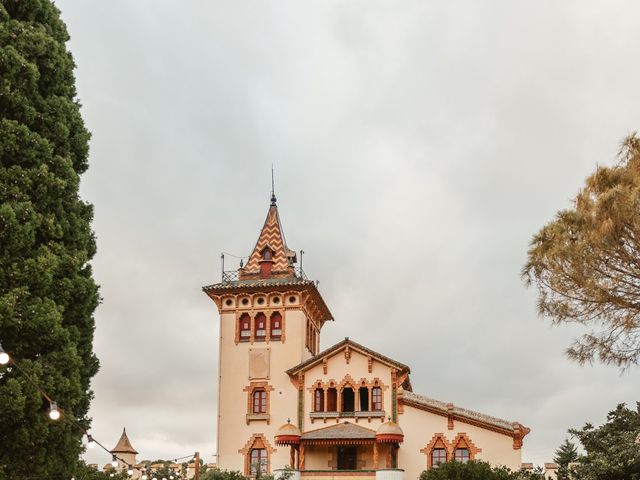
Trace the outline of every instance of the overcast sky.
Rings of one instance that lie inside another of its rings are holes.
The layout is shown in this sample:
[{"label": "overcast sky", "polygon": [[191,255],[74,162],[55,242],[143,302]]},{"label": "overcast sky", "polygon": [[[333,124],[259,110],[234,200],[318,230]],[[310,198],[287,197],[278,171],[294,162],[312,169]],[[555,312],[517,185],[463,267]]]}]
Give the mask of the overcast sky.
[{"label": "overcast sky", "polygon": [[[304,267],[310,278],[321,280],[320,289],[336,320],[324,328],[321,339],[323,349],[347,336],[412,367],[413,391],[530,426],[533,432],[524,440],[523,461],[548,462],[570,427],[602,423],[617,403],[637,401],[640,367],[624,374],[612,367],[581,367],[566,360],[562,351],[581,330],[552,326],[535,314],[536,291],[524,287],[519,275],[531,236],[568,203],[597,164],[612,165],[621,140],[640,126],[638,1],[345,1],[299,2],[111,1],[61,0],[56,2],[69,29],[84,120],[92,133],[90,171],[83,176],[82,195],[94,205],[98,252],[93,264],[104,301],[96,312],[95,348],[102,366],[94,380],[93,435],[111,448],[125,425],[140,460],[183,456],[197,450],[211,463],[215,448],[218,314],[200,287],[220,280],[220,252],[249,255],[268,210],[271,163],[275,169],[278,204],[289,247],[305,250]],[[108,455],[92,449],[86,456],[89,462],[108,463]]]}]

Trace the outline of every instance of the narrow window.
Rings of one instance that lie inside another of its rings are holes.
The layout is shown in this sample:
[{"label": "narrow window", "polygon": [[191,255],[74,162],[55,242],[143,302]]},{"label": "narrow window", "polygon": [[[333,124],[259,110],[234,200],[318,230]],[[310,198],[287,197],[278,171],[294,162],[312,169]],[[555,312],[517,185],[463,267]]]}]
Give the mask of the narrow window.
[{"label": "narrow window", "polygon": [[263,260],[269,261],[272,260],[272,253],[270,249],[266,248],[263,252]]},{"label": "narrow window", "polygon": [[359,390],[359,410],[362,411],[368,411],[369,409],[369,391],[367,387],[360,387]]},{"label": "narrow window", "polygon": [[266,449],[260,448],[256,448],[251,450],[250,459],[250,475],[258,477],[266,474],[267,466],[267,458]]},{"label": "narrow window", "polygon": [[265,390],[260,389],[253,392],[253,410],[252,410],[254,414],[261,414],[267,412],[267,399]]},{"label": "narrow window", "polygon": [[317,412],[323,412],[324,410],[324,392],[322,388],[316,388],[314,392],[314,411]]},{"label": "narrow window", "polygon": [[282,336],[282,315],[278,312],[274,312],[271,316],[270,323],[271,321],[271,340],[280,340]]},{"label": "narrow window", "polygon": [[463,463],[465,463],[469,461],[469,450],[466,448],[456,448],[455,453],[455,461]]},{"label": "narrow window", "polygon": [[342,412],[354,412],[354,393],[353,389],[349,387],[345,387],[342,391]]},{"label": "narrow window", "polygon": [[240,341],[249,341],[251,333],[250,330],[250,318],[249,314],[245,313],[241,315],[239,320],[240,326]]},{"label": "narrow window", "polygon": [[375,411],[381,411],[382,409],[382,389],[379,387],[373,387],[372,390],[372,410]]},{"label": "narrow window", "polygon": [[337,410],[337,389],[332,387],[327,390],[327,411],[330,412],[336,412]]},{"label": "narrow window", "polygon": [[258,313],[255,318],[255,341],[264,341],[266,337],[266,316],[262,313]]},{"label": "narrow window", "polygon": [[443,448],[434,448],[432,451],[431,456],[431,460],[432,468],[438,468],[441,463],[445,463],[447,459],[446,456],[446,450]]}]

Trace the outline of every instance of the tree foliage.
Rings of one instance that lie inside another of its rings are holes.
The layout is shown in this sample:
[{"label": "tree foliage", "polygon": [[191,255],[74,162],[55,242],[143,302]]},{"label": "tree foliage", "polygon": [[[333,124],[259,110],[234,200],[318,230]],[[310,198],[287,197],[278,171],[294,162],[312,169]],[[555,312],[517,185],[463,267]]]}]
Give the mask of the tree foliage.
[{"label": "tree foliage", "polygon": [[576,461],[579,457],[577,449],[574,443],[565,438],[564,443],[557,449],[553,461],[558,465],[557,480],[570,480],[570,464]]},{"label": "tree foliage", "polygon": [[637,442],[640,437],[640,402],[637,402],[635,411],[622,404],[608,414],[606,423],[596,428],[588,423],[580,430],[569,430],[580,442],[587,454],[580,457],[573,478],[581,480],[640,480],[640,446]]},{"label": "tree foliage", "polygon": [[554,324],[573,322],[587,326],[590,330],[567,349],[568,357],[582,363],[595,359],[624,368],[639,362],[640,358],[640,139],[634,135],[626,139],[620,152],[620,161],[616,166],[608,168],[599,167],[576,197],[571,208],[561,211],[533,237],[528,254],[528,261],[523,269],[523,276],[529,284],[535,283],[539,292],[538,306],[540,314],[550,317]]},{"label": "tree foliage", "polygon": [[[74,61],[64,45],[69,37],[58,11],[50,0],[0,0],[0,343],[17,361],[23,373],[12,367],[0,369],[0,478],[22,478],[51,475],[72,476],[82,450],[81,431],[68,419],[73,415],[88,425],[86,417],[91,397],[90,381],[97,371],[98,363],[92,349],[94,326],[93,314],[99,299],[89,262],[95,252],[95,240],[91,230],[92,206],[82,201],[78,195],[79,177],[87,168],[89,134],[85,128],[76,99],[73,70]],[[24,374],[31,376],[58,404],[64,413],[61,421],[51,423],[46,415],[48,404]]]},{"label": "tree foliage", "polygon": [[449,462],[441,464],[439,467],[422,472],[419,480],[544,480],[544,474],[537,472],[526,472],[522,471],[514,472],[504,467],[492,467],[489,463],[481,461],[470,461],[465,463],[457,462]]}]

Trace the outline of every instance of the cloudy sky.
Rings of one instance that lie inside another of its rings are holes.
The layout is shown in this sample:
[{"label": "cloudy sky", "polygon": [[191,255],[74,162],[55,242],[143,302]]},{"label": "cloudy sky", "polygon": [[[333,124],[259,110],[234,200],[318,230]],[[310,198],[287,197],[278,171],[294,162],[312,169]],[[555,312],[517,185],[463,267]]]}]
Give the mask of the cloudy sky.
[{"label": "cloudy sky", "polygon": [[[94,380],[93,434],[111,448],[125,425],[140,459],[179,457],[199,450],[207,461],[214,461],[218,315],[200,287],[220,280],[220,252],[248,255],[268,209],[271,164],[276,171],[276,192],[289,247],[305,250],[305,272],[316,280],[336,319],[322,331],[323,349],[346,336],[411,366],[414,391],[528,425],[533,429],[525,441],[522,460],[548,462],[569,428],[602,421],[616,403],[637,401],[640,369],[624,374],[609,366],[580,367],[567,361],[562,351],[581,330],[552,326],[535,314],[536,291],[526,289],[519,277],[531,236],[573,197],[596,164],[612,165],[621,140],[640,126],[639,4],[634,1],[345,1],[299,2],[110,1],[58,0],[72,37],[69,46],[77,61],[77,84],[85,120],[92,133],[90,170],[83,178],[82,195],[94,205],[98,252],[93,264],[104,301],[96,313],[95,349],[103,366]],[[90,462],[107,463],[108,455],[94,450],[85,455]]]}]

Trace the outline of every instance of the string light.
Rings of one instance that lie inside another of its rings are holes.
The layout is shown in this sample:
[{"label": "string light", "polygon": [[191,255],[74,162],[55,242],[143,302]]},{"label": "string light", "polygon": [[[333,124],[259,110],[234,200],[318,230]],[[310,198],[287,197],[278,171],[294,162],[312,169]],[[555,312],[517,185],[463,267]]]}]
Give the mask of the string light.
[{"label": "string light", "polygon": [[[58,407],[57,402],[50,398],[34,380],[29,374],[21,369],[16,361],[12,359],[8,353],[3,348],[0,343],[0,365],[5,365],[11,362],[18,372],[22,374],[39,392],[50,404],[48,415],[51,420],[56,421],[62,417],[62,412]],[[87,448],[94,448],[96,444],[106,452],[112,454],[112,460],[111,465],[116,469],[120,462],[127,467],[127,473],[131,476],[134,472],[134,466],[111,452],[102,444],[94,438],[70,412],[66,412],[65,417],[74,423],[87,437]],[[175,459],[176,463],[180,459],[188,458],[195,456],[192,454]],[[140,478],[143,480],[148,480],[148,476],[145,472]],[[109,477],[113,478],[116,474],[110,473]],[[155,476],[151,480],[158,480]],[[75,476],[70,479],[75,480]],[[173,479],[173,475],[169,478]],[[161,479],[166,480],[166,478]]]},{"label": "string light", "polygon": [[0,365],[6,365],[8,364],[10,360],[10,356],[9,355],[3,348],[1,344],[0,345]]},{"label": "string light", "polygon": [[61,416],[60,412],[57,407],[57,403],[54,401],[50,401],[50,405],[49,416],[51,420],[57,421],[60,417]]}]

